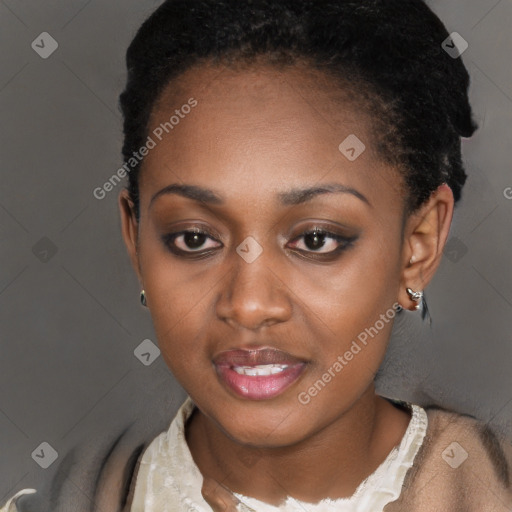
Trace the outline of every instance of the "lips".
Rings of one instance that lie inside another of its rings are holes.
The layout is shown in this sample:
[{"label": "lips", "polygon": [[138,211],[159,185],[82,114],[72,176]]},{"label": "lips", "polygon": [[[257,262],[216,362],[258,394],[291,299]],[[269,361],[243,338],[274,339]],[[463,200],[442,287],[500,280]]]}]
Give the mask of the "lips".
[{"label": "lips", "polygon": [[214,358],[213,362],[217,365],[244,366],[267,365],[275,364],[282,365],[289,365],[306,362],[286,352],[273,348],[261,348],[259,349],[247,349],[231,350],[223,352]]},{"label": "lips", "polygon": [[239,396],[254,400],[261,400],[273,398],[284,392],[288,388],[298,379],[304,370],[307,362],[288,353],[274,348],[265,347],[258,349],[241,349],[225,351],[217,355],[213,360],[217,374],[223,384]]}]

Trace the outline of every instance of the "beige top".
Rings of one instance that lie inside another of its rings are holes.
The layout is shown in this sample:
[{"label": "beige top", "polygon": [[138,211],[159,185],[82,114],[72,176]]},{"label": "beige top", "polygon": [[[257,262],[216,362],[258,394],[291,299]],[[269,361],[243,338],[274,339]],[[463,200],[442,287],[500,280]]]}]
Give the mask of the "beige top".
[{"label": "beige top", "polygon": [[[391,452],[384,462],[359,488],[350,500],[337,500],[336,510],[346,510],[348,506],[373,512],[431,512],[435,511],[466,512],[512,512],[512,443],[506,436],[471,416],[445,410],[437,406],[419,407],[410,406],[413,418],[399,446]],[[99,469],[88,464],[77,468],[87,472],[82,481],[95,496],[95,510],[133,512],[183,512],[211,511],[202,498],[202,477],[194,463],[185,440],[184,425],[194,406],[188,399],[179,410],[169,429],[156,437],[150,436],[138,460],[140,472],[136,469],[131,473],[130,496],[125,495],[126,471],[128,462],[144,435],[139,431],[119,443],[119,450],[112,451],[97,483],[94,477]],[[64,512],[72,510],[73,497],[55,483],[51,489],[54,501],[59,504],[58,510]],[[20,495],[33,493],[34,489],[22,489],[5,504],[0,512],[17,512],[16,501]],[[307,504],[301,509],[299,503],[293,502],[301,512],[333,509],[328,501],[320,507]],[[257,511],[276,509],[263,504]],[[35,511],[34,503],[27,495],[27,504]],[[424,410],[429,426],[421,441],[426,425]],[[239,511],[250,510],[247,506],[239,506]],[[80,509],[90,511],[90,503]],[[249,498],[241,497],[249,507]],[[95,462],[105,460],[100,456]],[[399,495],[395,501],[388,501]]]},{"label": "beige top", "polygon": [[[212,512],[201,493],[203,478],[193,459],[186,442],[184,427],[195,406],[189,396],[179,410],[168,431],[164,432],[155,438],[145,451],[141,460],[136,482],[131,512],[176,512],[187,510],[198,512]],[[397,499],[400,495],[405,474],[411,466],[425,436],[428,421],[425,409],[416,405],[409,405],[412,412],[411,420],[399,446],[394,448],[378,468],[361,483],[351,498],[334,500],[326,499],[316,504],[301,502],[290,497],[279,507],[273,506],[253,498],[234,493],[241,502],[239,506],[240,512],[286,512],[291,511],[326,512],[330,511],[343,512],[365,511],[380,512],[386,504]]]}]

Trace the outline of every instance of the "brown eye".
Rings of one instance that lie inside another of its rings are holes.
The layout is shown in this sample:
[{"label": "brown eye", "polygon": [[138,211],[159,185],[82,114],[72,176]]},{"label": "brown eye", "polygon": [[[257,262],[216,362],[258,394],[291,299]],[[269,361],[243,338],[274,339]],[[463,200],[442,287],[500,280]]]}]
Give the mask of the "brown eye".
[{"label": "brown eye", "polygon": [[323,248],[326,243],[326,238],[329,238],[325,233],[315,232],[304,235],[304,243],[306,247],[310,250],[316,251]]},{"label": "brown eye", "polygon": [[187,248],[192,249],[200,249],[205,242],[208,236],[202,233],[187,232],[182,235],[183,239],[183,243]]},{"label": "brown eye", "polygon": [[321,229],[315,229],[303,233],[298,237],[295,240],[303,239],[303,242],[299,243],[294,242],[295,244],[294,248],[304,252],[312,252],[320,254],[331,254],[344,249],[356,238],[354,237],[350,238]]},{"label": "brown eye", "polygon": [[[163,238],[164,243],[174,254],[195,253],[199,253],[208,252],[212,249],[219,247],[218,243],[208,232],[200,230],[186,230],[176,233],[167,234]],[[210,244],[206,242],[211,241]]]}]

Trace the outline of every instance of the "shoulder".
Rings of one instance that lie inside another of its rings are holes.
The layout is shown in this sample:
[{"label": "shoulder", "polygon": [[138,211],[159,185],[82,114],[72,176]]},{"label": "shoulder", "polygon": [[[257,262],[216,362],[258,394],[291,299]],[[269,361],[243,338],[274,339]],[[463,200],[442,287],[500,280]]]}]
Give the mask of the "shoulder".
[{"label": "shoulder", "polygon": [[512,441],[485,423],[470,415],[460,414],[437,407],[429,407],[425,409],[431,426],[430,431],[431,444],[437,454],[441,448],[442,459],[452,463],[447,466],[462,466],[468,460],[467,468],[475,467],[480,464],[480,471],[485,468],[489,473],[489,478],[493,477],[497,483],[507,488],[511,487],[512,469]]},{"label": "shoulder", "polygon": [[424,407],[429,421],[424,441],[416,456],[413,466],[406,476],[401,498],[394,508],[390,506],[385,510],[400,510],[421,511],[425,510],[481,511],[504,511],[512,509],[512,446],[509,439],[474,417],[446,410],[436,406]]},{"label": "shoulder", "polygon": [[168,427],[168,421],[151,423],[146,417],[128,424],[114,432],[105,433],[104,437],[100,439],[95,438],[90,442],[85,442],[73,448],[66,453],[55,470],[38,490],[24,489],[16,493],[4,504],[0,503],[0,512],[68,512],[72,510],[78,512],[90,512],[100,510],[121,512],[127,510],[132,496],[139,462],[146,448],[163,429],[158,427]]}]

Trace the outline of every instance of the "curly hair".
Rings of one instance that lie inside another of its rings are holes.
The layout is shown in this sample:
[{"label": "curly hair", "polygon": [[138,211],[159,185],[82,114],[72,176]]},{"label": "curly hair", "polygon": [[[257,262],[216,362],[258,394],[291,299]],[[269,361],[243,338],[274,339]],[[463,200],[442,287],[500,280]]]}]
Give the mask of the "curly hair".
[{"label": "curly hair", "polygon": [[[166,0],[143,23],[127,50],[126,59],[128,73],[126,86],[119,99],[124,119],[124,142],[122,151],[125,162],[146,142],[151,112],[164,88],[186,70],[205,62],[233,65],[264,59],[269,63],[306,63],[339,80],[340,88],[352,86],[353,92],[361,98],[375,122],[374,132],[379,155],[386,161],[397,165],[407,190],[406,208],[409,213],[420,207],[442,183],[449,184],[457,203],[466,179],[461,153],[461,137],[470,137],[477,128],[468,99],[469,75],[460,58],[452,58],[441,46],[450,35],[444,25],[422,0]],[[129,174],[128,190],[139,218],[138,180],[141,162]]]}]

